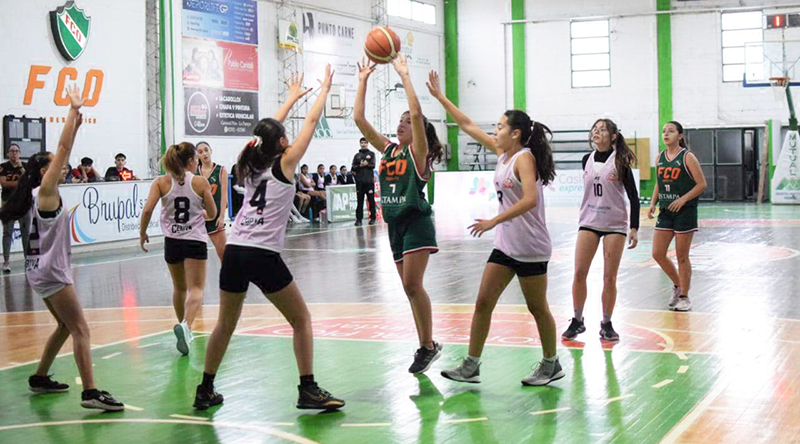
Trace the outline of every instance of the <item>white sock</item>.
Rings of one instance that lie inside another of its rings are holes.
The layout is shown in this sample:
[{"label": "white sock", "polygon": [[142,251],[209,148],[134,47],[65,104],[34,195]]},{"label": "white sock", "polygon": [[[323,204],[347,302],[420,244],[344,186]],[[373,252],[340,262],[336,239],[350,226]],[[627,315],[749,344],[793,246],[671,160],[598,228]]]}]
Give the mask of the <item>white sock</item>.
[{"label": "white sock", "polygon": [[554,356],[550,358],[543,358],[543,360],[547,362],[552,363],[556,362],[558,358],[556,354],[555,356]]},{"label": "white sock", "polygon": [[468,354],[467,360],[471,361],[473,364],[478,365],[480,362],[480,357],[476,357],[469,355]]}]

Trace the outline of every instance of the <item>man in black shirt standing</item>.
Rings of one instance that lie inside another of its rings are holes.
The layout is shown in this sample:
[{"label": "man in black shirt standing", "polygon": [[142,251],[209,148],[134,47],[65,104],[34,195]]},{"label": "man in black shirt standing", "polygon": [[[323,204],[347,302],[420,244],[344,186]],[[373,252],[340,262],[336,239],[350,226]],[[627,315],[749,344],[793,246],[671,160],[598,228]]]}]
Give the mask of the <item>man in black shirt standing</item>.
[{"label": "man in black shirt standing", "polygon": [[376,163],[376,157],[374,153],[368,149],[368,143],[367,139],[362,137],[360,140],[360,150],[354,157],[351,169],[355,177],[357,192],[356,226],[361,226],[363,217],[363,201],[366,195],[369,207],[369,224],[372,225],[376,223],[376,212],[374,196],[374,170]]},{"label": "man in black shirt standing", "polygon": [[[16,189],[20,178],[25,172],[20,156],[20,147],[15,144],[10,144],[8,151],[8,161],[4,163],[0,164],[0,185],[2,189],[1,197],[3,206]],[[13,231],[15,220],[9,220],[3,224],[3,235],[2,239],[3,259],[3,264],[2,269],[5,274],[11,272],[9,262]],[[22,244],[23,254],[26,254],[29,236],[29,229],[31,222],[31,213],[29,212],[24,216],[18,220],[22,239]]]},{"label": "man in black shirt standing", "polygon": [[122,153],[118,153],[115,157],[115,167],[109,167],[106,172],[104,178],[105,181],[122,181],[139,180],[139,178],[134,175],[133,171],[125,167],[126,163],[126,156]]}]

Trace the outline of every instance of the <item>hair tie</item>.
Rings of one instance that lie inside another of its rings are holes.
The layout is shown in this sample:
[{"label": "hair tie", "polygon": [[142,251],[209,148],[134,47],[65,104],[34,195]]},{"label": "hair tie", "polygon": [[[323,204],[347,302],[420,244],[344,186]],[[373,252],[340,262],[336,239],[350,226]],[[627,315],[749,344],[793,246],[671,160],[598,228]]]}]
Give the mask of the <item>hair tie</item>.
[{"label": "hair tie", "polygon": [[249,147],[259,147],[262,143],[262,139],[260,136],[254,135],[248,144]]}]

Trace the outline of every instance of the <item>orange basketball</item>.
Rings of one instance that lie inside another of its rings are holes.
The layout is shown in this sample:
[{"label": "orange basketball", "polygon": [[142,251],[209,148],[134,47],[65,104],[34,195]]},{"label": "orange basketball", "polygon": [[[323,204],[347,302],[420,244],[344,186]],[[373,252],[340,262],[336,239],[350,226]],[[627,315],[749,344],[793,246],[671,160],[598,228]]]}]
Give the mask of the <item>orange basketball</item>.
[{"label": "orange basketball", "polygon": [[364,50],[369,59],[378,64],[383,64],[391,62],[399,54],[401,47],[401,43],[400,39],[396,33],[388,27],[379,27],[370,31],[367,35]]}]

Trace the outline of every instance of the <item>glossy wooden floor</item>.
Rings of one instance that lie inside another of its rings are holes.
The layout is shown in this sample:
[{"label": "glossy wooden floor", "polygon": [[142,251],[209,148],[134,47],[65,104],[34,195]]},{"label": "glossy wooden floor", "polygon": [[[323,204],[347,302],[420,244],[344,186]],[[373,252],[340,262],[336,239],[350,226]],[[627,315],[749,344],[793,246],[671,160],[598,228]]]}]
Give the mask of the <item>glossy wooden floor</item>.
[{"label": "glossy wooden floor", "polygon": [[[13,408],[0,414],[0,443],[26,438],[32,442],[140,441],[143,432],[150,442],[181,442],[178,435],[194,442],[587,442],[798,442],[800,429],[800,256],[800,208],[747,205],[706,205],[700,208],[702,229],[694,241],[693,313],[666,312],[671,286],[650,257],[652,223],[644,219],[639,248],[625,252],[618,280],[619,296],[613,321],[623,340],[611,349],[597,340],[603,265],[598,259],[590,276],[590,301],[585,313],[588,330],[577,342],[561,342],[558,352],[568,377],[547,388],[523,389],[518,381],[541,356],[539,340],[516,283],[509,286],[496,311],[482,370],[482,385],[462,385],[443,379],[438,373],[465,355],[471,314],[482,269],[492,247],[492,236],[472,240],[465,229],[469,220],[465,215],[438,215],[436,223],[441,252],[432,257],[425,284],[435,304],[435,336],[446,344],[444,357],[421,379],[406,374],[414,349],[413,321],[391,258],[385,226],[354,228],[347,225],[291,229],[284,256],[309,304],[315,320],[317,376],[322,386],[349,400],[343,412],[333,415],[307,415],[293,408],[296,373],[285,321],[253,288],[218,382],[227,401],[221,409],[201,415],[191,409],[193,391],[201,372],[205,338],[196,340],[189,358],[179,358],[172,343],[171,283],[160,250],[149,253],[123,252],[73,256],[75,282],[91,326],[98,381],[135,409],[112,415],[95,415],[78,407],[79,387],[67,395],[29,396],[25,383],[54,324],[42,301],[31,293],[19,268],[2,278],[0,313],[0,399]],[[576,211],[572,209],[548,208],[548,223],[555,250],[549,269],[548,297],[561,333],[570,317]],[[210,253],[206,304],[196,330],[210,332],[217,318],[219,261]],[[62,356],[53,367],[57,377],[71,383],[77,375],[71,356]]]}]

